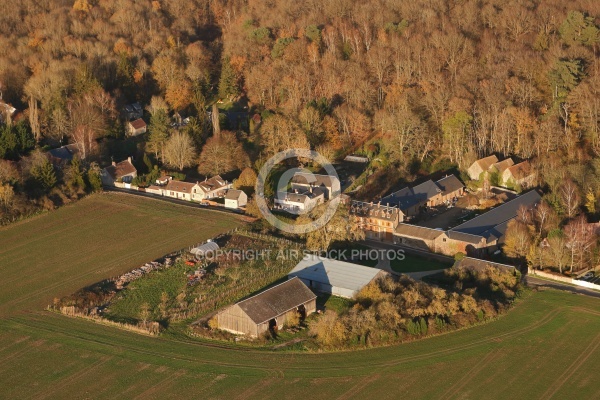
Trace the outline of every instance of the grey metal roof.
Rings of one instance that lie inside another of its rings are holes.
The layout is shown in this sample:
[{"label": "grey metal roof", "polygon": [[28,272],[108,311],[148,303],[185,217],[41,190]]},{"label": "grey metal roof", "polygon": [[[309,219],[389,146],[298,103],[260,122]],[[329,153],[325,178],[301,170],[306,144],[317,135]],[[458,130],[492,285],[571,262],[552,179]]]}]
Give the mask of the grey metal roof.
[{"label": "grey metal roof", "polygon": [[442,190],[442,194],[446,194],[454,192],[460,189],[464,188],[464,184],[453,174],[445,177],[437,181],[436,183],[440,188]]},{"label": "grey metal roof", "polygon": [[522,206],[530,208],[539,202],[541,197],[534,189],[510,201],[487,212],[462,224],[457,226],[449,231],[460,232],[475,235],[483,236],[487,232],[504,223],[516,217],[518,209]]},{"label": "grey metal roof", "polygon": [[451,230],[447,232],[447,236],[451,239],[473,244],[479,244],[482,240],[485,237],[478,235],[470,234]]},{"label": "grey metal roof", "polygon": [[316,298],[316,295],[299,279],[295,278],[275,286],[245,300],[241,301],[237,304],[248,316],[254,323],[259,324],[266,322]]},{"label": "grey metal roof", "polygon": [[334,287],[349,289],[355,291],[360,290],[374,279],[382,270],[377,268],[373,268],[337,260],[320,257],[313,255],[308,255],[298,263],[288,274],[288,277],[300,277],[300,278],[330,285]]},{"label": "grey metal roof", "polygon": [[394,205],[398,205],[401,210],[404,210],[418,204],[425,203],[431,198],[443,191],[436,183],[431,180],[428,180],[412,188],[408,187],[404,188],[385,197],[380,201],[383,203],[388,203]]},{"label": "grey metal roof", "polygon": [[428,240],[433,240],[444,234],[444,232],[439,230],[413,225],[408,224],[400,223],[395,230],[395,234],[402,236],[421,239]]}]

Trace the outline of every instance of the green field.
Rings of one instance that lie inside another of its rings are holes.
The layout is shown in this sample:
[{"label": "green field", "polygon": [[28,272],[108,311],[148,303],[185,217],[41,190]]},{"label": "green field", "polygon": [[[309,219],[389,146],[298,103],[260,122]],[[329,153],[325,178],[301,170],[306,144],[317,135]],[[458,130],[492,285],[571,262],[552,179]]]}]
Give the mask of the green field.
[{"label": "green field", "polygon": [[452,263],[445,263],[433,260],[423,257],[416,256],[405,252],[403,260],[398,259],[390,261],[390,267],[396,272],[406,273],[437,270],[452,267]]},{"label": "green field", "polygon": [[180,206],[166,202],[113,193],[95,195],[63,208],[0,229],[0,316],[15,310],[41,309],[52,302],[53,298],[71,294],[83,286],[127,271],[168,253],[200,242],[240,225],[240,220],[227,214]]},{"label": "green field", "polygon": [[[68,293],[104,277],[116,274],[169,251],[235,226],[236,222],[229,216],[147,200],[114,195],[93,196],[61,210],[0,230],[0,311],[0,398],[221,398],[236,399],[259,398],[357,398],[600,398],[600,299],[552,291],[534,293],[519,302],[514,309],[497,321],[461,331],[392,347],[352,352],[324,354],[306,354],[249,349],[240,345],[193,340],[182,337],[149,337],[41,310],[55,296]],[[190,218],[198,218],[198,223],[190,222]]]}]

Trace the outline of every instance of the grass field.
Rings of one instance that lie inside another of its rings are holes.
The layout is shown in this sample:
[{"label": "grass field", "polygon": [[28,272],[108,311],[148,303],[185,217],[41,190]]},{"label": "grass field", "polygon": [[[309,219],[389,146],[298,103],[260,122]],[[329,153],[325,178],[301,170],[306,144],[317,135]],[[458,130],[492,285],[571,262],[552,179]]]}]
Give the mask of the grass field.
[{"label": "grass field", "polygon": [[400,260],[401,259],[390,260],[390,267],[396,272],[408,273],[413,272],[428,271],[448,268],[452,266],[452,263],[445,263],[417,256],[411,254],[405,253],[404,255],[404,259]]},{"label": "grass field", "polygon": [[[190,397],[239,399],[260,398],[362,399],[367,398],[600,398],[600,300],[561,292],[547,291],[531,294],[499,320],[458,332],[392,347],[344,353],[306,354],[253,350],[238,345],[194,340],[174,336],[153,338],[40,310],[53,296],[69,292],[103,277],[128,269],[192,241],[203,239],[236,225],[232,217],[146,200],[107,195],[92,197],[58,211],[0,230],[0,269],[4,279],[0,283],[0,398],[173,398]],[[198,225],[188,223],[190,217],[200,218]],[[81,254],[75,259],[70,255],[74,250]]]},{"label": "grass field", "polygon": [[124,272],[170,252],[200,242],[240,225],[234,216],[121,194],[100,194],[89,197],[69,206],[0,229],[0,316],[17,309],[40,309],[51,303],[54,298],[69,294],[86,285]]}]

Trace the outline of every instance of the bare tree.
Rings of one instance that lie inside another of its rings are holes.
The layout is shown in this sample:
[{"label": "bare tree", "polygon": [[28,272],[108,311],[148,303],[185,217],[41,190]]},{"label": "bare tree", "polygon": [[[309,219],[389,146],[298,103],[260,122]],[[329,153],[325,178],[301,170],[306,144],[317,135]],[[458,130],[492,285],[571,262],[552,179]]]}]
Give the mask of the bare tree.
[{"label": "bare tree", "polygon": [[164,156],[166,163],[180,170],[193,164],[196,154],[192,138],[184,132],[176,131],[171,136],[165,145]]},{"label": "bare tree", "polygon": [[581,199],[579,194],[579,190],[576,184],[570,179],[565,179],[562,184],[559,190],[560,198],[566,214],[568,218],[571,218],[578,214],[578,210],[580,205]]}]

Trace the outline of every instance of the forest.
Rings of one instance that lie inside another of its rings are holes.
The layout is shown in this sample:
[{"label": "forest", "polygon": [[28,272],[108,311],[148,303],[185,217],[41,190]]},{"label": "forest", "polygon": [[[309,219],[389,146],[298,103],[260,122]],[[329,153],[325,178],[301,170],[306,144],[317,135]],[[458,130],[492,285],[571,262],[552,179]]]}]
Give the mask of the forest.
[{"label": "forest", "polygon": [[[509,0],[459,1],[437,0],[394,1],[390,0],[272,1],[240,0],[142,1],[120,0],[26,0],[17,4],[0,4],[0,100],[16,108],[16,115],[3,115],[0,136],[0,214],[2,221],[38,208],[51,208],[98,189],[98,169],[112,160],[133,155],[141,174],[167,168],[192,176],[258,167],[266,157],[289,147],[310,147],[333,160],[360,153],[374,160],[369,167],[385,181],[411,180],[422,174],[453,167],[463,170],[478,157],[494,154],[530,160],[537,172],[537,182],[558,214],[571,218],[581,213],[596,219],[600,180],[600,80],[598,60],[600,4],[592,0]],[[139,141],[126,138],[122,108],[135,101],[143,105],[149,132]],[[60,170],[44,159],[43,150],[74,142],[80,150],[78,161]],[[559,198],[566,181],[572,186],[576,212],[567,214]],[[248,124],[236,126],[226,120],[227,111],[247,112]],[[186,126],[173,125],[173,116],[189,118]]]}]

